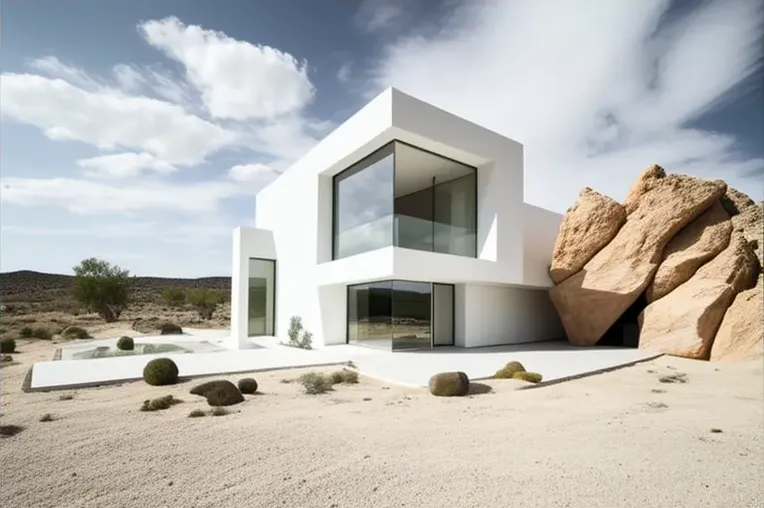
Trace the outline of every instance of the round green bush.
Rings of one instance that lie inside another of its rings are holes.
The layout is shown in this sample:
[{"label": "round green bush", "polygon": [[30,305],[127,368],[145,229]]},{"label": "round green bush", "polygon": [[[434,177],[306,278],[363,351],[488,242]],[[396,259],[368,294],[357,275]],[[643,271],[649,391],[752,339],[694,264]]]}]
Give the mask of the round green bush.
[{"label": "round green bush", "polygon": [[23,326],[25,327],[21,328],[20,333],[21,338],[32,338],[34,331],[32,327],[30,326]]},{"label": "round green bush", "polygon": [[171,385],[177,383],[179,371],[177,365],[171,359],[165,358],[157,358],[149,361],[143,369],[143,378],[146,383],[153,386]]},{"label": "round green bush", "polygon": [[494,378],[501,379],[509,379],[513,378],[515,373],[520,372],[525,372],[525,368],[520,362],[514,361],[509,361],[503,368],[499,370],[494,374]]},{"label": "round green bush", "polygon": [[226,382],[218,385],[208,391],[206,397],[208,404],[213,407],[220,406],[228,406],[240,403],[244,401],[244,397],[237,387],[232,382]]},{"label": "round green bush", "polygon": [[0,341],[0,353],[5,353],[7,354],[15,352],[16,343],[14,339],[10,338],[7,338]]},{"label": "round green bush", "polygon": [[86,339],[90,338],[89,333],[84,328],[77,326],[69,326],[64,329],[61,334],[64,338],[71,339]]},{"label": "round green bush", "polygon": [[159,330],[161,335],[179,335],[183,334],[182,328],[178,325],[174,323],[169,322],[165,322],[160,325]]},{"label": "round green bush", "polygon": [[519,371],[514,374],[512,378],[521,380],[533,383],[539,383],[542,379],[542,375],[534,372]]},{"label": "round green bush", "polygon": [[464,372],[446,372],[435,374],[429,381],[428,386],[431,394],[437,396],[464,396],[468,394],[469,390],[469,379]]},{"label": "round green bush", "polygon": [[130,351],[134,350],[134,339],[128,336],[123,336],[118,339],[117,344],[118,349],[126,351]]},{"label": "round green bush", "polygon": [[238,387],[241,393],[246,394],[254,394],[257,392],[258,386],[256,379],[250,378],[243,378],[238,381]]}]

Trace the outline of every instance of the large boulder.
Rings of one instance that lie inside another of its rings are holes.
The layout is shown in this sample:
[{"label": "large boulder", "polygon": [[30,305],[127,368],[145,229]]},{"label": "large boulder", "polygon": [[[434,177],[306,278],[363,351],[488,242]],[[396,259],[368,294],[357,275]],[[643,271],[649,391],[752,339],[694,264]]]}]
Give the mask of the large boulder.
[{"label": "large boulder", "polygon": [[739,293],[725,314],[715,338],[711,351],[710,360],[715,361],[730,361],[753,360],[761,359],[764,355],[764,277],[760,276],[756,287]]},{"label": "large boulder", "polygon": [[431,377],[428,384],[429,390],[432,395],[439,396],[466,396],[469,392],[469,387],[470,383],[467,375],[463,372],[445,372],[436,374]]},{"label": "large boulder", "polygon": [[593,256],[613,239],[626,220],[626,213],[623,207],[614,200],[587,187],[580,192],[578,201],[567,211],[561,224],[554,248],[550,272],[551,279],[556,283],[561,282],[580,270]]},{"label": "large boulder", "polygon": [[732,225],[734,230],[741,233],[751,246],[755,253],[759,262],[759,266],[764,267],[764,203],[758,203],[751,206],[744,208],[739,214],[732,217]]},{"label": "large boulder", "polygon": [[755,202],[747,195],[729,186],[721,199],[721,203],[730,216],[738,215],[748,208],[755,205]]},{"label": "large boulder", "polygon": [[674,238],[670,240],[663,252],[663,260],[658,268],[653,281],[646,291],[647,303],[661,298],[692,277],[698,268],[712,259],[725,249],[729,244],[732,227],[730,216],[722,205],[720,200],[680,231]]},{"label": "large boulder", "polygon": [[628,216],[637,209],[640,200],[644,195],[662,182],[665,177],[665,171],[661,166],[653,164],[641,173],[628,192],[623,204],[625,210]]},{"label": "large boulder", "polygon": [[702,267],[686,282],[664,297],[648,305],[639,317],[640,330],[639,347],[687,358],[707,360],[722,319],[737,293],[754,286],[758,272],[758,263],[750,246],[739,232],[732,235],[729,246],[711,261]]},{"label": "large boulder", "polygon": [[626,222],[613,239],[576,273],[551,289],[550,295],[565,328],[569,341],[575,345],[586,346],[594,345],[643,292],[651,281],[660,263],[664,247],[678,232],[720,199],[726,188],[724,182],[710,181],[679,175],[668,175],[658,166],[650,166],[640,178],[641,184],[630,191],[629,206],[631,210]]}]

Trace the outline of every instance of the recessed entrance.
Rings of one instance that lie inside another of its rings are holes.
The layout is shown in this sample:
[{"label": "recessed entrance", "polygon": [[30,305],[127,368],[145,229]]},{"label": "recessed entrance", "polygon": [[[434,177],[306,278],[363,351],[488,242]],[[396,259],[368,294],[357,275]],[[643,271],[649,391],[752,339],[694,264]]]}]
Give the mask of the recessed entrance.
[{"label": "recessed entrance", "polygon": [[356,344],[391,350],[411,350],[430,349],[436,346],[449,346],[454,344],[454,286],[447,284],[395,280],[377,282],[348,286],[347,300],[348,304],[347,343]]}]

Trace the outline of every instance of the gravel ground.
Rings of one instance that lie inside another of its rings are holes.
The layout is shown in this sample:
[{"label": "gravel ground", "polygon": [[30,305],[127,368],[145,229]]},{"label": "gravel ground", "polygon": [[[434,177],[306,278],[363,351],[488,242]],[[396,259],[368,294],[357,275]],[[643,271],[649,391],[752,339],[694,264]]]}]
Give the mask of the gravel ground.
[{"label": "gravel ground", "polygon": [[[82,507],[300,507],[485,507],[490,506],[640,508],[712,507],[739,508],[764,506],[763,387],[762,363],[726,365],[665,358],[602,375],[538,389],[517,391],[517,381],[490,381],[494,392],[458,399],[438,399],[423,390],[389,387],[362,377],[359,386],[338,386],[334,392],[318,396],[303,395],[298,385],[279,382],[296,377],[301,370],[255,374],[263,394],[249,397],[224,417],[187,418],[192,409],[208,409],[204,400],[187,393],[194,381],[163,389],[138,382],[102,388],[24,394],[19,390],[24,373],[32,362],[51,358],[55,344],[35,342],[20,345],[22,352],[13,357],[22,364],[1,368],[1,424],[25,426],[20,434],[0,439],[0,505],[5,508]],[[138,412],[142,400],[171,393],[186,401],[163,412]],[[687,383],[659,383],[659,376],[678,372],[687,373]],[[54,421],[37,421],[48,412]]]}]

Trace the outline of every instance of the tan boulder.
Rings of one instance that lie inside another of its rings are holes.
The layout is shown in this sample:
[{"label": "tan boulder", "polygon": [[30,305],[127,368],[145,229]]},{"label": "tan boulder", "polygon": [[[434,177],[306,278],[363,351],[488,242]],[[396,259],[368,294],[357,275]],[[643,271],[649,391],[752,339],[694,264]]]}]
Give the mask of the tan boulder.
[{"label": "tan boulder", "polygon": [[721,199],[722,204],[731,217],[742,213],[745,209],[755,205],[755,202],[747,195],[729,186]]},{"label": "tan boulder", "polygon": [[679,175],[666,176],[660,167],[651,173],[656,181],[649,185],[649,190],[632,192],[641,194],[626,222],[613,239],[602,249],[578,272],[551,289],[550,295],[565,328],[569,341],[578,346],[594,345],[603,335],[642,293],[650,282],[661,260],[663,250],[670,239],[718,200],[725,190],[725,184]]},{"label": "tan boulder", "polygon": [[764,278],[760,276],[757,285],[753,288],[739,293],[726,312],[713,343],[710,356],[711,361],[737,361],[761,359],[764,355]]},{"label": "tan boulder", "polygon": [[555,283],[561,282],[580,270],[594,255],[612,240],[626,220],[626,214],[624,209],[618,202],[587,187],[580,192],[578,201],[567,211],[561,224],[554,248],[550,272],[550,276]]},{"label": "tan boulder", "polygon": [[646,291],[647,302],[649,303],[661,298],[692,277],[698,268],[712,259],[725,249],[729,244],[732,227],[729,214],[725,210],[721,201],[717,201],[707,210],[680,231],[674,238],[670,240],[663,252],[663,259],[656,273],[652,282]]},{"label": "tan boulder", "polygon": [[733,229],[741,233],[752,247],[757,257],[760,267],[764,266],[764,203],[758,203],[745,208],[739,214],[732,217],[732,221]]},{"label": "tan boulder", "polygon": [[757,262],[750,246],[739,232],[733,232],[728,248],[702,267],[686,282],[662,298],[648,305],[639,317],[640,332],[639,348],[658,351],[672,355],[695,359],[708,359],[715,337],[725,313],[732,302],[736,294],[754,285],[758,274]]},{"label": "tan boulder", "polygon": [[666,175],[664,169],[660,166],[654,164],[643,171],[634,183],[628,192],[623,204],[625,210],[627,215],[632,213],[638,206],[639,201],[641,197],[663,181]]}]

